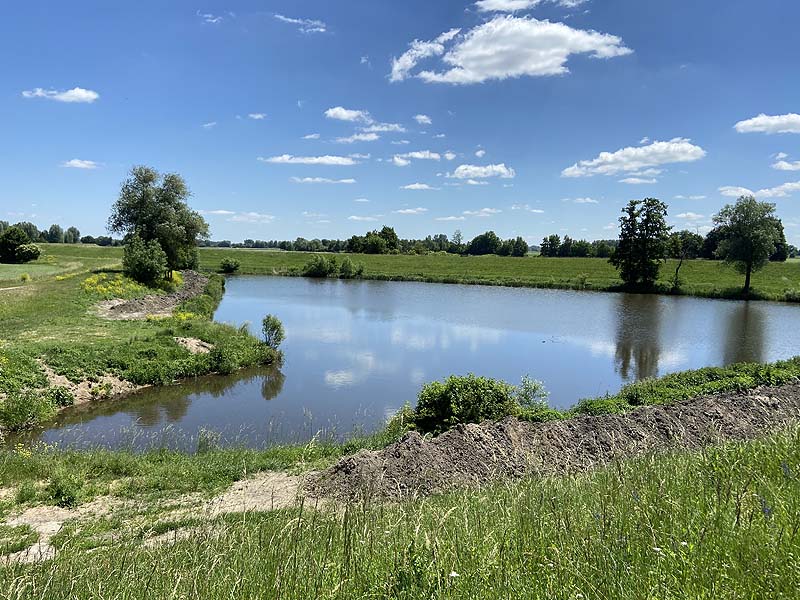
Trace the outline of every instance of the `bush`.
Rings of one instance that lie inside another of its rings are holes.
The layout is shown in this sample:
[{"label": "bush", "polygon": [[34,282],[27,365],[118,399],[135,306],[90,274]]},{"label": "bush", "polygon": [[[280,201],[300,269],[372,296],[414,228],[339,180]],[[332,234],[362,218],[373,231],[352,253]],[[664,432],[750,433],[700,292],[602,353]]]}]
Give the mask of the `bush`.
[{"label": "bush", "polygon": [[417,406],[415,410],[414,421],[417,428],[423,432],[440,433],[461,423],[479,423],[485,420],[496,420],[506,416],[519,414],[520,407],[516,400],[514,386],[502,381],[469,374],[465,376],[451,376],[444,382],[437,381],[425,385],[419,393]]},{"label": "bush", "polygon": [[26,273],[22,273],[19,279],[21,283],[27,283],[29,282],[31,278],[30,274]]},{"label": "bush", "polygon": [[80,477],[75,473],[70,473],[65,470],[59,470],[52,475],[48,484],[45,489],[48,498],[58,506],[64,508],[74,508],[79,502],[82,492],[83,483]]},{"label": "bush", "polygon": [[153,240],[145,243],[139,236],[134,236],[125,247],[123,257],[123,269],[126,275],[139,282],[150,286],[158,279],[163,277],[167,270],[167,256],[157,241]]},{"label": "bush", "polygon": [[338,274],[338,268],[335,257],[326,258],[316,254],[310,261],[303,266],[302,271],[302,275],[306,277],[325,278],[332,274]]},{"label": "bush", "polygon": [[264,317],[262,321],[262,333],[264,337],[264,343],[272,349],[277,349],[285,338],[285,331],[281,322],[278,318],[270,314]]},{"label": "bush", "polygon": [[0,424],[11,430],[20,430],[53,417],[56,413],[55,405],[46,394],[30,390],[26,390],[19,392],[10,392],[4,400],[0,401]]},{"label": "bush", "polygon": [[0,262],[5,263],[14,263],[18,262],[17,251],[20,246],[29,245],[31,240],[24,230],[16,226],[12,226],[4,230],[0,237]]},{"label": "bush", "polygon": [[73,394],[66,387],[60,386],[50,387],[46,392],[46,395],[55,406],[62,407],[71,406],[74,404],[75,398]]},{"label": "bush", "polygon": [[220,271],[227,274],[231,274],[237,272],[240,267],[240,261],[230,258],[223,258],[220,264]]},{"label": "bush", "polygon": [[41,251],[37,245],[33,244],[24,244],[17,247],[16,252],[16,262],[21,264],[36,260],[41,256]]},{"label": "bush", "polygon": [[364,269],[364,265],[361,263],[355,264],[349,257],[345,257],[342,262],[339,269],[339,277],[346,279],[359,278],[363,275]]}]

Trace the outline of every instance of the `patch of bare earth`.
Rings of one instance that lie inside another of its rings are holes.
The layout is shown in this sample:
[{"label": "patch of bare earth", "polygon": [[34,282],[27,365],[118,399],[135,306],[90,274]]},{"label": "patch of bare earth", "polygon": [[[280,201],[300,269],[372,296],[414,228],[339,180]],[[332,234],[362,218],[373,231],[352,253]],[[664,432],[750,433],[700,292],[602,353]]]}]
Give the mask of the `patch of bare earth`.
[{"label": "patch of bare earth", "polygon": [[208,282],[208,278],[194,271],[182,271],[183,283],[180,289],[173,293],[161,295],[150,295],[130,300],[117,299],[100,302],[95,309],[100,317],[111,320],[140,320],[151,316],[160,317],[169,317],[178,305],[202,293]]},{"label": "patch of bare earth", "polygon": [[213,348],[213,345],[196,338],[174,337],[175,341],[181,346],[193,354],[205,354],[210,353]]},{"label": "patch of bare earth", "polygon": [[40,362],[50,385],[63,387],[69,390],[74,397],[75,406],[98,400],[106,400],[125,395],[143,389],[148,386],[140,386],[108,374],[99,377],[97,381],[82,381],[78,383],[72,382],[66,377],[58,374],[45,364]]},{"label": "patch of bare earth", "polygon": [[635,457],[649,452],[674,448],[692,449],[729,440],[746,440],[800,420],[800,382],[778,387],[762,387],[748,392],[710,396],[676,404],[642,407],[621,415],[584,416],[567,420],[536,424],[509,418],[497,422],[460,426],[433,439],[425,438],[415,432],[408,433],[398,442],[380,451],[363,451],[341,460],[331,468],[309,477],[305,490],[312,495],[348,500],[364,497],[391,500],[434,494],[455,488],[479,485],[495,479],[520,477],[528,475],[554,475],[585,470],[622,458]]}]

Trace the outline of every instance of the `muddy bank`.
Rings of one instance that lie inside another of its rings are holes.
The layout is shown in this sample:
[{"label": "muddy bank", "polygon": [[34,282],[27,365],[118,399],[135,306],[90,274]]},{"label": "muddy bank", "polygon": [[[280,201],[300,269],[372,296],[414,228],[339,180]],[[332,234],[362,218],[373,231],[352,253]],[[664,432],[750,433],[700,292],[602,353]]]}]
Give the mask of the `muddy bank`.
[{"label": "muddy bank", "polygon": [[172,312],[179,304],[203,293],[208,282],[208,278],[194,271],[182,271],[183,283],[180,289],[175,292],[164,295],[150,295],[130,300],[110,300],[99,303],[96,308],[98,316],[112,320],[126,320],[143,319],[149,316],[171,316]]},{"label": "muddy bank", "polygon": [[617,458],[632,457],[655,450],[675,448],[696,448],[727,440],[745,440],[800,420],[800,382],[778,387],[763,387],[740,393],[703,397],[678,404],[642,407],[623,415],[588,416],[540,424],[526,423],[510,417],[498,422],[462,426],[429,440],[414,432],[408,433],[398,442],[380,451],[363,451],[341,460],[331,468],[311,476],[306,487],[310,494],[350,500],[366,496],[389,500],[428,495],[459,487],[483,484],[494,479],[520,477],[526,475],[554,475],[584,470],[605,464]]}]

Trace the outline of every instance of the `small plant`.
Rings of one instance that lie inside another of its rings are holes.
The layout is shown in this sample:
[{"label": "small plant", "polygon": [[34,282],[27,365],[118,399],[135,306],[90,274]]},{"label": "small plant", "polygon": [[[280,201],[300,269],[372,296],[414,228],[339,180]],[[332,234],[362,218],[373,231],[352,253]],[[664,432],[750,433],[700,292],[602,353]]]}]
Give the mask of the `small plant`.
[{"label": "small plant", "polygon": [[0,399],[0,423],[11,430],[20,430],[53,417],[56,413],[56,409],[52,401],[43,393],[31,390],[24,390],[19,392],[11,392],[4,399]]},{"label": "small plant", "polygon": [[163,278],[167,270],[167,255],[156,240],[146,242],[134,235],[125,247],[123,257],[123,269],[126,275],[138,282],[147,285],[153,285],[159,278]]},{"label": "small plant", "polygon": [[25,504],[34,500],[37,495],[37,489],[34,483],[30,481],[23,481],[18,487],[15,494],[15,502],[18,504]]},{"label": "small plant", "polygon": [[26,263],[37,260],[40,256],[41,252],[38,246],[34,244],[23,244],[16,248],[16,262],[21,263]]},{"label": "small plant", "polygon": [[339,268],[339,276],[344,279],[360,278],[363,274],[364,270],[364,265],[361,263],[356,264],[349,257],[345,257],[342,262]]},{"label": "small plant", "polygon": [[323,278],[327,277],[330,275],[338,273],[338,266],[335,257],[327,258],[316,254],[310,261],[303,266],[302,271],[302,275],[306,277]]},{"label": "small plant", "polygon": [[74,396],[67,387],[60,386],[56,386],[48,389],[46,393],[49,399],[57,406],[61,407],[72,406],[75,400]]},{"label": "small plant", "polygon": [[202,428],[198,431],[197,446],[196,454],[204,454],[219,449],[221,437],[220,433]]},{"label": "small plant", "polygon": [[53,474],[45,489],[48,498],[58,506],[64,508],[74,508],[78,503],[80,499],[83,485],[80,477],[75,473],[69,473],[64,470],[59,470]]},{"label": "small plant", "polygon": [[277,349],[285,338],[285,330],[280,320],[275,315],[267,314],[262,321],[262,332],[264,339],[264,343],[272,349]]},{"label": "small plant", "polygon": [[232,258],[223,258],[220,264],[220,270],[222,273],[231,274],[235,273],[239,270],[240,266],[240,261]]},{"label": "small plant", "polygon": [[22,284],[27,283],[30,281],[31,277],[28,273],[22,273],[19,279]]}]

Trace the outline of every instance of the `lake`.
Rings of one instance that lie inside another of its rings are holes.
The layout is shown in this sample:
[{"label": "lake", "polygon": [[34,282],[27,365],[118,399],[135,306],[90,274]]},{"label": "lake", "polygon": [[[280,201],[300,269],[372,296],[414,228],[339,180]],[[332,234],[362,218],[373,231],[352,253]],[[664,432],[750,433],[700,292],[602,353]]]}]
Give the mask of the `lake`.
[{"label": "lake", "polygon": [[200,430],[218,431],[224,442],[257,446],[287,442],[305,442],[317,435],[344,436],[356,428],[368,431],[377,427],[406,402],[413,403],[422,384],[454,374],[476,373],[517,383],[525,373],[544,382],[554,407],[567,408],[582,398],[616,392],[627,382],[687,369],[749,361],[773,361],[799,354],[797,334],[800,329],[800,307],[776,303],[723,301],[683,297],[395,282],[319,280],[300,278],[232,276],[215,319],[235,324],[251,323],[255,333],[264,314],[273,313],[283,321],[287,336],[282,348],[286,357],[281,368],[249,370],[229,376],[204,377],[171,387],[151,389],[122,400],[75,408],[61,414],[53,423],[25,437],[63,445],[108,447],[166,445],[193,449]]}]

